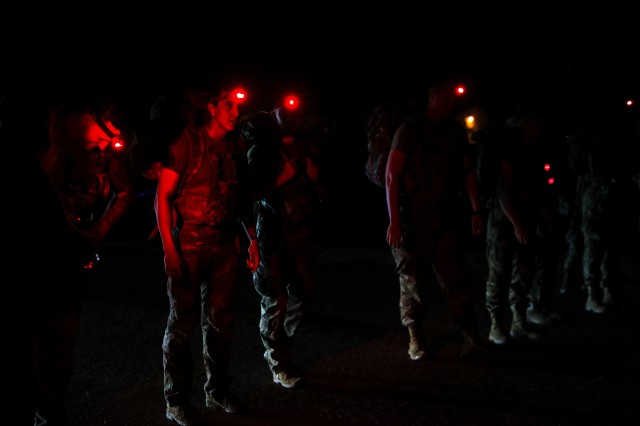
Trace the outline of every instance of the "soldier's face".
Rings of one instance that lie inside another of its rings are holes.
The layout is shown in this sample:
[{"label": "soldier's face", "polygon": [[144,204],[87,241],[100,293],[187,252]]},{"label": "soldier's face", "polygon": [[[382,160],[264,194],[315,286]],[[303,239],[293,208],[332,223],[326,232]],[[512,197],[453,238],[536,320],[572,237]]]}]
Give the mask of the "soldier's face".
[{"label": "soldier's face", "polygon": [[239,116],[239,101],[230,93],[224,92],[214,104],[209,104],[209,110],[215,120],[228,132],[233,131]]},{"label": "soldier's face", "polygon": [[[108,135],[103,130],[87,112],[88,119],[83,118],[84,127],[83,142],[83,151],[87,167],[92,168],[101,168],[105,166],[107,159],[110,155],[113,142],[112,138]],[[119,136],[121,132],[109,121],[105,121],[104,123],[114,135]]]}]

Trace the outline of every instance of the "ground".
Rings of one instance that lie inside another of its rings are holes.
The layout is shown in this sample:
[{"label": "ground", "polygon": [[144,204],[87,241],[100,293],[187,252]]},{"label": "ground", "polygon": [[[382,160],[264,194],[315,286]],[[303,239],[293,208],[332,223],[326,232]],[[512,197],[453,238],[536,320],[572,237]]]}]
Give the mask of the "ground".
[{"label": "ground", "polygon": [[[637,349],[640,299],[640,256],[632,251],[621,258],[621,308],[601,315],[584,312],[584,295],[559,296],[556,307],[564,316],[563,322],[549,326],[540,342],[514,342],[492,349],[488,359],[461,359],[462,338],[449,322],[442,294],[434,283],[428,292],[429,318],[427,324],[429,355],[424,361],[411,361],[407,355],[408,337],[398,318],[398,285],[389,251],[383,244],[321,246],[318,253],[320,285],[314,310],[295,341],[295,360],[308,379],[308,387],[288,390],[273,383],[263,356],[258,333],[259,301],[247,274],[240,277],[236,297],[237,320],[231,369],[233,391],[250,405],[251,412],[239,416],[205,409],[199,335],[193,342],[197,371],[192,403],[206,415],[208,425],[432,425],[516,425],[535,426],[560,425],[633,425],[640,414],[640,367]],[[119,425],[152,426],[171,425],[164,417],[161,346],[168,309],[160,245],[155,241],[114,241],[103,249],[101,266],[94,270],[84,301],[75,371],[68,402],[75,426]],[[486,265],[481,243],[470,244],[465,260],[474,284],[474,295],[483,336],[488,335],[488,317],[482,303]]]}]

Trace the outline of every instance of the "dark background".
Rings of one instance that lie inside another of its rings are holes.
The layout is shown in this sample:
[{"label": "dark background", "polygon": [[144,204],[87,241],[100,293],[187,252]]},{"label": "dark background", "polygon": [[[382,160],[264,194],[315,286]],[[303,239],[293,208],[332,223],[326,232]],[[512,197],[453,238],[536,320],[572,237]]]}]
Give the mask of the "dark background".
[{"label": "dark background", "polygon": [[[611,4],[560,10],[556,6],[519,4],[508,7],[433,4],[420,6],[396,2],[383,6],[368,5],[350,10],[325,4],[292,6],[237,6],[174,4],[135,8],[130,4],[113,3],[75,7],[61,5],[11,6],[2,17],[0,88],[3,94],[15,86],[51,87],[56,92],[109,92],[118,96],[133,124],[145,121],[158,91],[196,81],[214,81],[217,75],[236,75],[250,93],[244,112],[272,109],[286,92],[298,93],[309,116],[317,119],[324,143],[323,175],[331,189],[324,206],[327,244],[352,241],[384,245],[386,209],[383,193],[367,181],[362,170],[367,155],[365,131],[366,118],[376,104],[413,95],[433,76],[451,73],[463,79],[469,89],[466,104],[497,120],[509,114],[520,98],[534,92],[560,121],[576,122],[622,103],[626,98],[638,98],[640,84],[635,13]],[[141,199],[112,238],[144,238],[154,219],[149,209],[153,183],[137,177]]]},{"label": "dark background", "polygon": [[[634,424],[638,417],[637,344],[640,269],[637,245],[629,241],[621,261],[623,308],[601,317],[585,312],[583,295],[573,295],[557,301],[566,321],[550,329],[540,343],[519,342],[496,350],[488,361],[459,359],[462,340],[449,322],[443,296],[435,284],[429,288],[429,359],[422,364],[409,361],[406,335],[398,320],[397,279],[384,238],[387,218],[383,191],[366,181],[363,172],[366,149],[364,126],[367,114],[376,103],[410,94],[432,75],[450,72],[467,77],[473,103],[497,118],[509,112],[524,92],[539,92],[558,115],[579,116],[638,93],[637,14],[610,4],[559,9],[560,5],[520,4],[492,8],[487,6],[393,4],[332,7],[322,3],[305,3],[292,7],[239,5],[231,9],[217,3],[192,5],[159,3],[142,7],[132,4],[8,5],[0,18],[0,89],[3,94],[15,86],[35,84],[64,89],[117,92],[133,120],[145,120],[157,91],[169,86],[230,71],[244,77],[251,97],[247,110],[271,109],[285,90],[301,93],[310,113],[326,124],[327,162],[332,192],[324,207],[322,240],[318,250],[320,288],[317,303],[296,344],[296,358],[311,387],[291,392],[273,384],[262,356],[258,333],[259,302],[247,275],[241,276],[237,298],[238,320],[232,369],[234,391],[252,406],[252,414],[237,417],[207,412],[208,424],[393,425],[615,425]],[[110,237],[103,252],[103,263],[93,272],[84,300],[75,372],[68,403],[74,425],[165,425],[162,391],[161,341],[168,310],[159,240],[145,240],[154,225],[148,181],[140,180],[138,203]],[[464,263],[472,277],[481,330],[487,336],[489,322],[482,305],[486,267],[481,239],[471,239]],[[194,406],[204,408],[200,381],[195,381]]]},{"label": "dark background", "polygon": [[320,112],[356,112],[380,101],[412,90],[419,80],[447,69],[468,76],[473,82],[480,103],[497,109],[515,99],[521,90],[534,87],[548,89],[554,102],[571,102],[575,95],[586,100],[638,86],[633,12],[609,4],[561,11],[543,4],[507,8],[435,4],[417,8],[398,2],[379,9],[371,5],[350,11],[324,4],[288,7],[274,6],[195,7],[186,3],[134,9],[131,5],[112,3],[96,8],[46,5],[39,9],[13,5],[2,18],[2,85],[4,89],[17,81],[36,80],[57,83],[66,82],[114,88],[144,104],[157,88],[202,75],[232,71],[244,76],[255,99],[255,109],[270,108],[280,90],[291,88],[303,91]]}]

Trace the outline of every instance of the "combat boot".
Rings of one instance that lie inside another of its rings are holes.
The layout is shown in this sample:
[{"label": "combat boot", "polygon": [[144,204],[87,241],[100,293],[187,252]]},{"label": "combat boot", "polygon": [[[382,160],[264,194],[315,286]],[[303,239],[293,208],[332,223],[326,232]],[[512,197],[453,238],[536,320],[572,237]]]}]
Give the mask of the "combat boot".
[{"label": "combat boot", "polygon": [[615,303],[614,302],[611,291],[608,287],[604,287],[603,290],[603,295],[602,304],[606,307],[613,307]]},{"label": "combat boot", "polygon": [[534,324],[545,326],[553,323],[562,321],[562,317],[559,313],[551,311],[548,312],[537,309],[534,306],[530,305],[526,313],[526,317],[528,322]]},{"label": "combat boot", "polygon": [[488,339],[492,343],[498,345],[502,345],[506,343],[508,339],[508,337],[505,332],[499,320],[495,314],[491,314],[491,326]]},{"label": "combat boot", "polygon": [[551,322],[551,318],[540,311],[535,309],[534,307],[530,306],[527,310],[526,315],[527,321],[534,324],[543,325],[549,325]]},{"label": "combat boot", "polygon": [[415,324],[413,324],[408,326],[410,340],[408,353],[412,360],[420,360],[424,358],[426,354],[426,346],[424,332],[421,327]]},{"label": "combat boot", "polygon": [[181,405],[177,406],[166,406],[166,417],[167,419],[175,422],[181,426],[195,426],[203,424],[203,419],[199,412],[189,405]]},{"label": "combat boot", "polygon": [[598,314],[606,312],[606,306],[602,304],[598,301],[597,293],[597,289],[592,287],[588,287],[588,294],[585,306],[585,310],[589,312],[597,313]]},{"label": "combat boot", "polygon": [[532,330],[526,320],[526,314],[522,314],[514,311],[513,316],[512,324],[510,330],[510,336],[515,339],[524,339],[535,340],[540,338],[540,334],[536,331]]}]

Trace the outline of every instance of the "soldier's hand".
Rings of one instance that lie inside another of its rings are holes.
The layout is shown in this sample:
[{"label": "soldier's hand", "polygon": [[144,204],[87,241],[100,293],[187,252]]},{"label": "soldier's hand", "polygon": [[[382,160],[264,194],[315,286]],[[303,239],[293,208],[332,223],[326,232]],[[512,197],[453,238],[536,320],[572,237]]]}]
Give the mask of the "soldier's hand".
[{"label": "soldier's hand", "polygon": [[387,242],[391,248],[392,247],[397,248],[401,246],[403,241],[403,237],[401,228],[398,223],[390,222],[387,231]]},{"label": "soldier's hand", "polygon": [[184,272],[186,267],[181,256],[176,252],[165,253],[165,270],[167,277],[171,278],[173,282],[179,283],[184,282],[185,276]]},{"label": "soldier's hand", "polygon": [[256,239],[252,239],[248,249],[249,255],[249,259],[247,259],[246,264],[247,268],[253,273],[257,270],[260,260],[260,256],[259,252],[258,243]]}]

